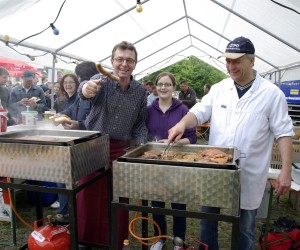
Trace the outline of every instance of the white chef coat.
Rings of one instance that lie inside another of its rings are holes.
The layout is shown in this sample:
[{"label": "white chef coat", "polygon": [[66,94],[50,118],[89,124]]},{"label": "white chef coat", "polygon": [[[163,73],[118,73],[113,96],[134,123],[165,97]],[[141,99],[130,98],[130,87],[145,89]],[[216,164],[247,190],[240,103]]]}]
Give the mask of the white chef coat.
[{"label": "white chef coat", "polygon": [[202,98],[201,103],[197,103],[190,111],[196,115],[199,124],[203,123],[210,120],[210,128],[209,145],[235,147],[242,152],[246,154],[246,158],[240,158],[241,180],[241,208],[250,210],[258,208],[261,202],[267,179],[268,169],[269,171],[272,146],[274,140],[284,136],[294,136],[292,121],[288,114],[288,107],[283,92],[274,84],[256,74],[256,78],[249,90],[239,99],[234,82],[231,78],[226,79],[212,86],[210,92]]}]

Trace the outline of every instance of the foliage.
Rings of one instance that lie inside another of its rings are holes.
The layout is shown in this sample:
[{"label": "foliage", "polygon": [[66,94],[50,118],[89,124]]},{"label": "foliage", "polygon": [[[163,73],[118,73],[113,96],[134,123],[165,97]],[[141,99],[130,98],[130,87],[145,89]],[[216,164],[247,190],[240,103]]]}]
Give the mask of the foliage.
[{"label": "foliage", "polygon": [[174,74],[176,78],[177,82],[177,90],[179,90],[179,84],[181,80],[186,80],[189,84],[196,92],[198,97],[203,97],[203,87],[206,83],[212,85],[228,77],[226,74],[218,70],[210,65],[206,63],[194,56],[189,57],[184,59],[172,65],[162,69],[150,75],[143,80],[149,79],[151,82],[155,82],[156,77],[162,72],[168,71]]}]

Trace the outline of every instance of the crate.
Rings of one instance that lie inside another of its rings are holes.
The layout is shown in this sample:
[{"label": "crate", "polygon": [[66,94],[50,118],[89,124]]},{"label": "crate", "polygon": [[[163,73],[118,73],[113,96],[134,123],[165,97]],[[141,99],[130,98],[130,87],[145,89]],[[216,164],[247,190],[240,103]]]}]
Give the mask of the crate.
[{"label": "crate", "polygon": [[298,211],[300,211],[300,191],[291,190],[289,196],[289,200],[292,206],[292,208]]},{"label": "crate", "polygon": [[[271,158],[271,168],[274,169],[281,169],[282,167],[282,161],[279,149],[278,143],[274,141],[273,146]],[[293,144],[293,149],[292,162],[297,163],[299,162],[300,164],[300,145],[299,141],[295,141],[294,139]]]}]

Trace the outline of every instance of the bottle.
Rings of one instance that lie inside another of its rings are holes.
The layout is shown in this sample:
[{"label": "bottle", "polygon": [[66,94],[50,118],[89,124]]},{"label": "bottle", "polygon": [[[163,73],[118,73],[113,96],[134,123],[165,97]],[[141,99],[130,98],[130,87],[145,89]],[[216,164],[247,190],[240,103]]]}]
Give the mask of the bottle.
[{"label": "bottle", "polygon": [[123,245],[122,250],[130,250],[129,241],[130,240],[126,239],[123,241]]}]

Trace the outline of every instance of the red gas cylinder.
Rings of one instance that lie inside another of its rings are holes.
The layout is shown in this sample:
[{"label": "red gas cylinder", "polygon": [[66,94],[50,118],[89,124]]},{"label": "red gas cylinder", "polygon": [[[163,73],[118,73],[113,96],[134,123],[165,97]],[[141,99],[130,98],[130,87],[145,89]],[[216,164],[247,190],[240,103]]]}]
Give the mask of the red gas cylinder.
[{"label": "red gas cylinder", "polygon": [[66,227],[58,225],[56,225],[55,221],[56,220],[51,217],[53,216],[49,216],[45,219],[48,220],[47,224],[38,228],[37,227],[37,220],[34,224],[35,229],[30,235],[28,239],[28,249],[31,250],[70,250],[70,235],[69,231]]}]

